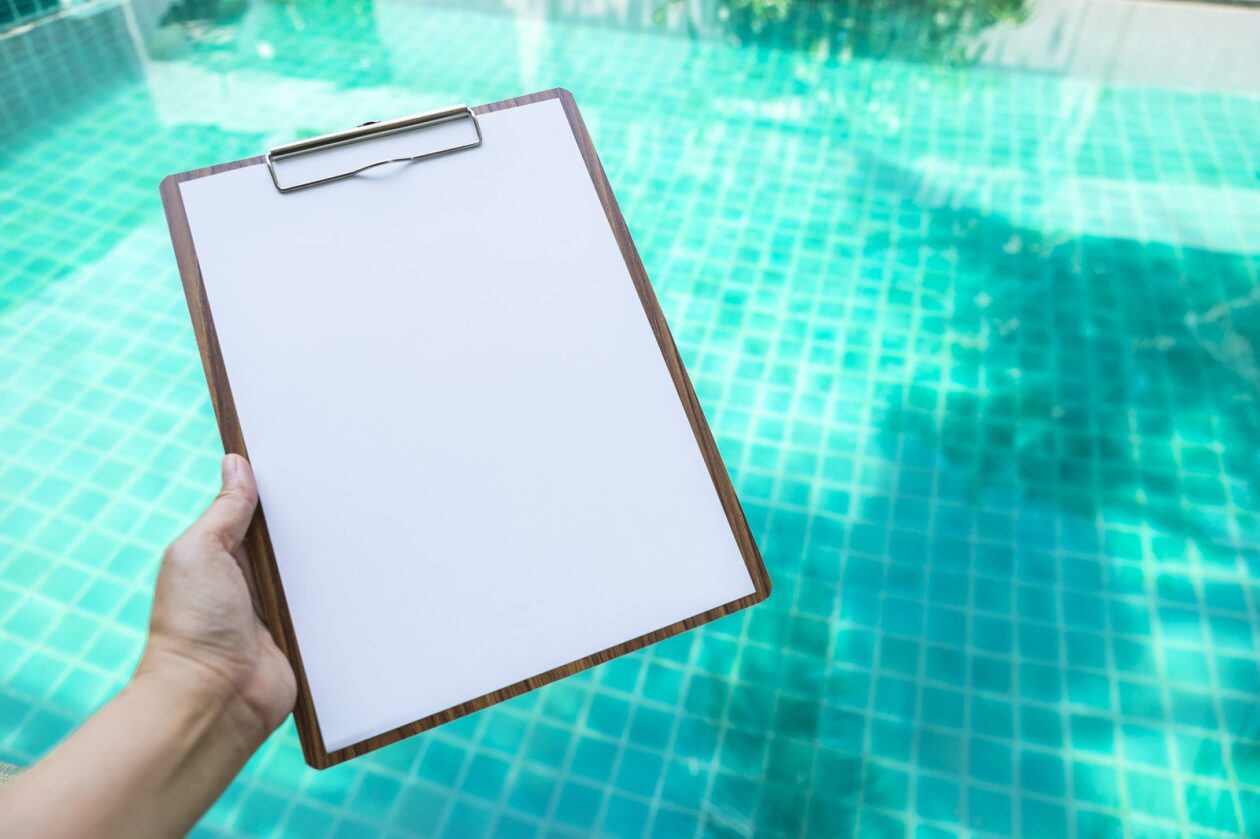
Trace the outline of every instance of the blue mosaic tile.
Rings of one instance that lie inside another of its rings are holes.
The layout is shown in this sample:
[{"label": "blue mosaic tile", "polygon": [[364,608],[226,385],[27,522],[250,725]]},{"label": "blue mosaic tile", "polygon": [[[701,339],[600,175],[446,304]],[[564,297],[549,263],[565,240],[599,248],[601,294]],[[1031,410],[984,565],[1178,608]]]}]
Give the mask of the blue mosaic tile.
[{"label": "blue mosaic tile", "polygon": [[28,765],[122,686],[142,649],[149,596],[160,551],[213,494],[219,444],[155,186],[166,173],[255,154],[274,142],[457,101],[482,102],[563,83],[578,99],[777,586],[769,603],[321,774],[305,768],[291,722],[281,728],[198,826],[208,836],[949,836],[1260,836],[1260,666],[1256,664],[1260,560],[1260,418],[1254,366],[1260,231],[1260,103],[1246,96],[1074,82],[1053,76],[803,49],[703,21],[721,37],[687,36],[556,13],[535,22],[448,5],[316,0],[298,9],[257,3],[192,24],[167,22],[151,37],[142,73],[106,80],[0,151],[0,213],[22,214],[0,237],[0,759]]}]

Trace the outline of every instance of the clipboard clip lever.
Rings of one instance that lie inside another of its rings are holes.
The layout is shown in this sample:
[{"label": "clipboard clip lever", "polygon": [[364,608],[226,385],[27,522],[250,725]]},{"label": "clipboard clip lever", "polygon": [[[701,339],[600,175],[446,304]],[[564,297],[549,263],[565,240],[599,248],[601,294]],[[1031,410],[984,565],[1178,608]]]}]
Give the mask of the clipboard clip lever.
[{"label": "clipboard clip lever", "polygon": [[[387,121],[365,123],[355,128],[295,142],[271,148],[266,156],[266,163],[276,189],[282,194],[351,177],[373,168],[389,164],[410,162],[474,148],[482,144],[483,136],[477,116],[466,104]],[[376,161],[357,168],[320,178],[283,186],[277,175],[276,164],[286,159],[394,134],[463,119],[471,120],[475,133],[475,139],[461,144],[424,152],[419,154]]]}]

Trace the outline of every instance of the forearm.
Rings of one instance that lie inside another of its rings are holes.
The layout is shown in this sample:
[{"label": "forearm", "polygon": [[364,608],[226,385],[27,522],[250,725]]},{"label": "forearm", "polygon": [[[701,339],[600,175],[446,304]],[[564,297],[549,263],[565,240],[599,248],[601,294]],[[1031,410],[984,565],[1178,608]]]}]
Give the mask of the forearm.
[{"label": "forearm", "polygon": [[237,699],[193,670],[141,667],[130,685],[50,755],[0,792],[0,833],[29,837],[166,837],[183,835],[214,801],[269,732]]},{"label": "forearm", "polygon": [[130,685],[43,761],[0,791],[0,836],[66,839],[112,837],[151,839],[184,835],[215,800],[254,751],[293,708],[297,688],[292,669],[255,612],[247,580],[251,568],[242,543],[256,509],[257,493],[248,461],[231,454],[222,463],[223,487],[213,503],[167,550],[158,576],[146,653]]}]

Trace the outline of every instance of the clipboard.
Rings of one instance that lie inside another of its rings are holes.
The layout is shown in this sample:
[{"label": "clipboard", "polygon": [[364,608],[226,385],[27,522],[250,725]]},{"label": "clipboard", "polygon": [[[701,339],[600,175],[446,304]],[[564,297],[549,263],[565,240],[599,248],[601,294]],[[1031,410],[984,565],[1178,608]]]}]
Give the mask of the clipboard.
[{"label": "clipboard", "polygon": [[[265,155],[171,175],[159,187],[224,449],[252,459],[262,500],[245,540],[266,622],[297,675],[296,725],[307,764],[327,768],[763,601],[772,585],[670,332],[571,93],[557,88],[473,108],[459,106],[277,147]],[[339,486],[340,474],[357,477],[366,486]],[[341,547],[307,542],[315,531]],[[504,254],[495,245],[511,238],[516,251]],[[477,244],[461,253],[459,236]]]}]

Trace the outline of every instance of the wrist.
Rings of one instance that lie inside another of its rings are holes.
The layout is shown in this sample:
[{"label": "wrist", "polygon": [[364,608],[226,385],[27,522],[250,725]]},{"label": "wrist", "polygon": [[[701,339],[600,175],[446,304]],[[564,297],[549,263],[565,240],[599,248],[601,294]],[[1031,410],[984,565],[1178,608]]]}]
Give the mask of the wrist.
[{"label": "wrist", "polygon": [[223,742],[236,743],[249,754],[257,749],[275,728],[246,702],[238,686],[225,672],[206,662],[150,642],[126,691],[160,698],[183,715],[190,734],[212,734]]},{"label": "wrist", "polygon": [[[3,803],[3,836],[122,836],[146,839],[185,835],[237,774],[264,736],[221,682],[189,666],[146,654],[131,683],[60,746],[14,782]],[[65,806],[68,794],[74,806]]]}]

